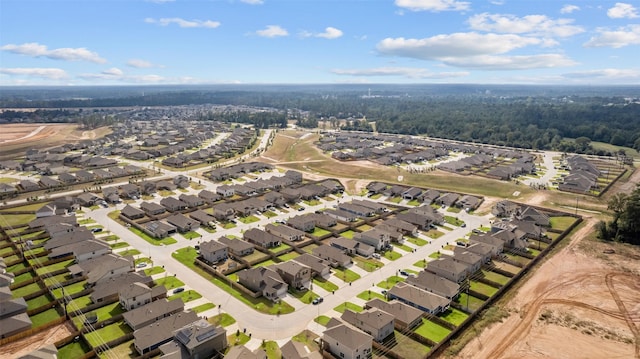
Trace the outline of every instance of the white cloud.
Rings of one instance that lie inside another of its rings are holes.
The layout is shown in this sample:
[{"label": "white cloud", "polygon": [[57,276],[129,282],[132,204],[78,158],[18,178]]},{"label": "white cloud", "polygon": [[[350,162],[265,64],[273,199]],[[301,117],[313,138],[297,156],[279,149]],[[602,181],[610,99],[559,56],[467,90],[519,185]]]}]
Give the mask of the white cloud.
[{"label": "white cloud", "polygon": [[560,13],[565,14],[569,14],[580,10],[580,7],[575,5],[567,4],[569,5],[565,5],[561,8]]},{"label": "white cloud", "polygon": [[361,77],[390,76],[396,76],[405,77],[413,79],[435,79],[452,78],[468,76],[469,72],[433,72],[420,68],[398,67],[380,67],[382,68],[362,69],[335,69],[331,70],[332,74]]},{"label": "white cloud", "polygon": [[176,1],[174,0],[147,0],[145,1],[153,3],[162,4]]},{"label": "white cloud", "polygon": [[490,2],[491,4],[500,6],[505,4],[505,1],[503,0],[491,0]]},{"label": "white cloud", "polygon": [[150,18],[146,18],[144,21],[147,23],[157,24],[161,26],[167,26],[171,24],[176,24],[182,28],[215,28],[220,27],[221,23],[217,21],[207,20],[187,20],[180,18],[162,18],[158,19]]},{"label": "white cloud", "polygon": [[258,36],[270,38],[288,36],[289,34],[287,30],[278,25],[269,25],[264,29],[256,31],[256,33]]},{"label": "white cloud", "polygon": [[574,19],[551,19],[544,15],[528,15],[523,17],[519,17],[509,14],[496,14],[482,13],[470,17],[468,23],[473,30],[478,30],[490,32],[523,34],[558,37],[567,37],[584,32],[583,27],[572,25]]},{"label": "white cloud", "polygon": [[395,5],[399,7],[408,9],[412,11],[429,11],[433,12],[448,11],[464,11],[470,9],[470,2],[459,1],[453,0],[395,0]]},{"label": "white cloud", "polygon": [[575,72],[563,74],[564,77],[571,78],[587,78],[602,79],[619,80],[623,80],[627,81],[634,80],[636,81],[640,79],[640,70],[636,69],[624,69],[606,68],[608,69],[586,70],[588,71]]},{"label": "white cloud", "polygon": [[589,41],[583,45],[586,47],[606,47],[619,48],[631,45],[640,45],[640,25],[635,24],[624,27],[621,27],[616,30],[611,30],[604,28],[600,28],[596,29],[598,35],[591,37]]},{"label": "white cloud", "polygon": [[256,5],[260,5],[264,3],[264,0],[239,0],[242,2],[247,4]]},{"label": "white cloud", "polygon": [[315,36],[317,37],[329,39],[335,39],[340,37],[344,34],[343,33],[342,31],[336,28],[332,27],[327,27],[324,32],[316,34]]},{"label": "white cloud", "polygon": [[110,76],[121,76],[124,74],[122,70],[119,69],[114,67],[115,68],[112,68],[102,71],[103,74]]},{"label": "white cloud", "polygon": [[638,11],[633,5],[626,3],[616,3],[613,8],[608,9],[607,14],[610,18],[639,18]]},{"label": "white cloud", "polygon": [[564,55],[560,54],[541,54],[537,55],[503,56],[483,55],[460,58],[443,58],[442,62],[450,66],[454,66],[487,70],[522,70],[540,68],[548,68],[565,67],[577,65],[577,63]]},{"label": "white cloud", "polygon": [[21,45],[10,44],[2,46],[0,49],[6,51],[27,56],[38,57],[44,57],[57,60],[76,61],[87,61],[97,63],[104,63],[107,61],[102,58],[95,52],[90,51],[85,48],[66,48],[48,49],[46,45],[42,45],[38,43],[25,43]]},{"label": "white cloud", "polygon": [[36,77],[55,80],[63,79],[68,77],[67,73],[63,70],[58,68],[0,68],[0,73],[8,75],[17,76],[21,76]]},{"label": "white cloud", "polygon": [[139,59],[130,59],[126,64],[131,67],[138,68],[147,68],[160,67],[164,67],[161,65],[157,65],[145,60]]},{"label": "white cloud", "polygon": [[386,38],[377,44],[377,51],[382,54],[396,56],[407,57],[428,60],[436,60],[447,57],[461,57],[491,54],[501,54],[516,49],[531,45],[539,45],[544,44],[543,40],[531,37],[525,37],[513,34],[482,34],[471,32],[469,33],[458,33],[438,35],[429,38],[417,39],[393,38]]}]

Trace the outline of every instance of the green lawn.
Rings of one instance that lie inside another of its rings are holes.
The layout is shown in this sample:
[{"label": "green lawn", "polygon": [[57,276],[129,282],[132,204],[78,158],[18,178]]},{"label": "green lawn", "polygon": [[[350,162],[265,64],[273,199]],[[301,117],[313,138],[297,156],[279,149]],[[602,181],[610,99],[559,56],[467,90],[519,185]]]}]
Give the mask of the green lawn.
[{"label": "green lawn", "polygon": [[345,310],[348,309],[355,312],[362,312],[363,310],[362,306],[349,302],[345,302],[341,304],[332,309],[340,313],[344,313]]},{"label": "green lawn", "polygon": [[19,298],[36,292],[40,290],[41,290],[39,283],[35,282],[25,286],[12,290],[12,294],[13,298]]},{"label": "green lawn", "polygon": [[433,239],[436,239],[444,235],[444,232],[439,231],[435,229],[431,229],[425,233],[426,236]]},{"label": "green lawn", "polygon": [[329,234],[330,233],[332,233],[327,230],[323,229],[319,227],[315,227],[312,233],[310,233],[314,236],[319,237]]},{"label": "green lawn", "polygon": [[187,231],[189,232],[181,233],[181,235],[186,239],[191,240],[195,238],[199,238],[202,237],[199,233],[192,231]]},{"label": "green lawn", "polygon": [[366,301],[368,301],[377,298],[385,301],[387,300],[385,296],[375,291],[371,290],[367,290],[358,294],[357,297]]},{"label": "green lawn", "polygon": [[141,253],[138,249],[132,248],[134,249],[128,249],[117,253],[122,256],[133,256],[141,254]]},{"label": "green lawn", "polygon": [[358,267],[363,269],[368,272],[372,272],[384,266],[384,264],[380,261],[371,258],[355,257],[354,260],[355,263]]},{"label": "green lawn", "polygon": [[396,248],[399,248],[406,252],[412,252],[413,250],[414,249],[406,245],[395,242],[391,242],[391,245]]},{"label": "green lawn", "polygon": [[120,321],[115,323],[108,325],[93,332],[87,333],[85,337],[88,343],[94,348],[98,346],[102,345],[102,343],[112,341],[122,336],[133,331],[124,321]]},{"label": "green lawn", "polygon": [[35,277],[35,273],[34,275],[31,271],[29,271],[13,278],[13,285],[16,285],[28,280],[29,280]]},{"label": "green lawn", "polygon": [[424,337],[432,340],[437,343],[444,339],[451,331],[447,328],[441,326],[435,323],[423,318],[423,323],[414,331],[418,334]]},{"label": "green lawn", "polygon": [[429,243],[429,242],[423,239],[411,236],[406,236],[403,238],[409,242],[415,245],[419,246],[423,246]]},{"label": "green lawn", "polygon": [[293,251],[279,256],[277,257],[284,262],[291,260],[301,255],[294,251]]},{"label": "green lawn", "polygon": [[83,339],[78,341],[73,341],[66,345],[58,349],[57,358],[78,358],[89,352],[91,349],[85,342]]},{"label": "green lawn", "polygon": [[431,347],[425,344],[423,344],[397,331],[394,331],[394,335],[396,342],[400,345],[395,345],[392,350],[401,358],[424,358],[431,349]]},{"label": "green lawn", "polygon": [[35,214],[8,214],[2,216],[4,220],[2,225],[6,227],[18,227],[27,224],[36,218]]},{"label": "green lawn", "polygon": [[263,215],[268,218],[272,218],[277,216],[279,215],[271,211],[265,211],[267,212],[263,212]]},{"label": "green lawn", "polygon": [[339,287],[333,283],[327,280],[315,278],[313,280],[313,284],[318,286],[329,292],[332,292],[338,289]]},{"label": "green lawn", "polygon": [[26,301],[27,305],[27,311],[31,310],[36,309],[51,302],[52,302],[52,298],[47,294],[46,294],[39,296]]},{"label": "green lawn", "polygon": [[266,341],[261,344],[260,348],[265,351],[267,355],[267,359],[280,359],[282,358],[282,354],[279,345],[274,341]]},{"label": "green lawn", "polygon": [[58,313],[55,308],[52,308],[45,311],[32,316],[30,316],[30,318],[32,322],[32,328],[36,328],[40,326],[48,323],[61,317]]},{"label": "green lawn", "polygon": [[161,239],[157,239],[150,236],[136,228],[130,226],[129,230],[133,232],[135,234],[149,243],[156,246],[173,244],[178,242],[174,239],[175,238],[169,237]]},{"label": "green lawn", "polygon": [[242,345],[246,344],[251,339],[248,335],[241,332],[236,332],[231,335],[227,336],[227,339],[229,346],[233,346]]},{"label": "green lawn", "polygon": [[346,282],[352,282],[360,278],[360,275],[348,269],[335,269],[333,270],[335,277],[336,277]]},{"label": "green lawn", "polygon": [[404,282],[405,278],[398,276],[393,276],[389,277],[385,280],[378,283],[377,284],[378,287],[385,289],[389,289],[399,282]]},{"label": "green lawn", "polygon": [[110,247],[113,249],[117,249],[125,247],[127,247],[130,245],[126,242],[118,242],[110,244]]},{"label": "green lawn", "polygon": [[160,278],[155,280],[156,285],[164,285],[167,290],[169,290],[184,286],[184,283],[178,279],[174,276],[167,276],[169,277]]},{"label": "green lawn", "polygon": [[446,211],[449,212],[453,213],[457,213],[461,212],[461,208],[455,207],[448,207]]},{"label": "green lawn", "polygon": [[387,259],[394,261],[395,260],[402,257],[402,254],[401,254],[397,252],[388,250],[389,251],[384,252],[383,256]]},{"label": "green lawn", "polygon": [[[114,303],[95,309],[90,313],[95,313],[99,321],[104,321],[124,312],[118,301]],[[83,325],[83,320],[82,316],[78,316],[73,318],[73,322],[76,326],[76,328],[81,329]]]},{"label": "green lawn", "polygon": [[69,273],[63,273],[52,277],[48,277],[43,280],[43,281],[47,287],[55,286],[60,284],[61,283],[66,281]]},{"label": "green lawn", "polygon": [[252,216],[243,217],[239,217],[238,220],[239,221],[245,224],[249,224],[251,223],[258,222],[260,219],[258,217],[251,215]]},{"label": "green lawn", "polygon": [[480,299],[470,295],[468,295],[465,293],[461,293],[456,299],[455,301],[463,307],[466,308],[468,307],[470,311],[474,311],[478,309],[478,308],[485,302]]},{"label": "green lawn", "polygon": [[184,303],[199,299],[203,296],[196,291],[194,290],[187,290],[180,293],[174,294],[168,297],[168,300],[174,300],[180,298],[181,298]]},{"label": "green lawn", "polygon": [[305,304],[309,304],[317,297],[319,297],[319,295],[310,290],[303,291],[299,291],[290,289],[289,292],[292,296],[296,298]]},{"label": "green lawn", "polygon": [[284,243],[281,243],[280,245],[276,247],[270,248],[269,249],[270,252],[276,254],[285,250],[292,247]]},{"label": "green lawn", "polygon": [[444,218],[445,222],[454,226],[458,226],[457,227],[461,226],[464,222],[455,217],[445,215]]},{"label": "green lawn", "polygon": [[42,276],[48,273],[56,271],[62,269],[66,268],[74,262],[74,259],[69,259],[71,260],[67,260],[53,264],[49,265],[48,266],[36,269],[36,274]]},{"label": "green lawn", "polygon": [[427,264],[426,260],[420,260],[416,262],[412,265],[420,268],[425,268]]},{"label": "green lawn", "polygon": [[321,325],[326,326],[330,320],[331,318],[327,316],[322,315],[315,318],[314,321]]},{"label": "green lawn", "polygon": [[550,220],[551,228],[561,230],[565,230],[577,220],[573,217],[567,216],[557,216],[555,217],[550,217]]},{"label": "green lawn", "polygon": [[208,318],[208,322],[212,324],[213,325],[219,325],[223,327],[226,327],[235,323],[236,321],[233,317],[226,313],[222,313],[215,316]]},{"label": "green lawn", "polygon": [[75,311],[86,307],[90,304],[91,304],[91,300],[90,295],[84,295],[86,296],[79,297],[72,300],[67,304],[67,311],[70,313]]},{"label": "green lawn", "polygon": [[350,239],[352,239],[355,233],[357,233],[352,230],[348,230],[341,233],[340,232],[340,236]]},{"label": "green lawn", "polygon": [[212,309],[216,307],[216,305],[212,303],[205,303],[198,306],[192,308],[192,309],[195,313],[199,313]]},{"label": "green lawn", "polygon": [[468,316],[467,314],[457,309],[450,307],[448,310],[438,315],[440,318],[444,320],[457,326],[458,326],[464,322]]},{"label": "green lawn", "polygon": [[470,289],[475,291],[476,292],[489,296],[489,297],[496,293],[498,289],[483,283],[478,282],[474,281],[470,281]]},{"label": "green lawn", "polygon": [[503,285],[507,283],[508,282],[510,278],[507,277],[497,273],[490,271],[482,270],[482,274],[483,273],[485,278],[492,281]]},{"label": "green lawn", "polygon": [[154,267],[146,269],[144,269],[144,273],[148,276],[153,276],[153,275],[165,272],[165,269],[160,266],[154,266]]}]

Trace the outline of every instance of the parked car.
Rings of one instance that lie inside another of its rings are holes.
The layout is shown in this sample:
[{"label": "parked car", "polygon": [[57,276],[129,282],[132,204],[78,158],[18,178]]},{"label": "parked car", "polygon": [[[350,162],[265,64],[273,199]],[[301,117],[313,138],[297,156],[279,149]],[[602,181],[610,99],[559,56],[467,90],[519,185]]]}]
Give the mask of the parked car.
[{"label": "parked car", "polygon": [[173,294],[175,294],[183,292],[185,289],[182,287],[178,288],[177,288],[173,290]]},{"label": "parked car", "polygon": [[136,268],[145,268],[147,265],[147,263],[143,262],[138,264],[137,263]]},{"label": "parked car", "polygon": [[401,270],[400,273],[400,275],[407,276],[409,276],[409,273],[403,270]]},{"label": "parked car", "polygon": [[298,211],[304,211],[305,209],[305,207],[300,207],[299,206]]},{"label": "parked car", "polygon": [[376,253],[374,253],[373,252],[372,257],[376,259],[380,259],[381,258],[380,254]]},{"label": "parked car", "polygon": [[95,233],[100,232],[102,232],[103,229],[101,228],[93,228],[92,227],[91,232]]},{"label": "parked car", "polygon": [[313,305],[317,305],[323,302],[323,298],[322,297],[319,297],[315,298],[312,302]]}]

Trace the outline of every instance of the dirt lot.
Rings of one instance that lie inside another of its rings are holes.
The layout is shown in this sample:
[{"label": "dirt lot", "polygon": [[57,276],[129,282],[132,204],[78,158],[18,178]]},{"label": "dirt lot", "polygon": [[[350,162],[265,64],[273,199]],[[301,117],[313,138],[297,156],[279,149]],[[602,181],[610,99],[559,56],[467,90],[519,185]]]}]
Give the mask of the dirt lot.
[{"label": "dirt lot", "polygon": [[47,330],[18,341],[4,346],[0,347],[0,359],[18,358],[29,353],[34,350],[47,345],[52,344],[67,337],[73,333],[70,329],[71,324],[67,323],[55,326]]}]

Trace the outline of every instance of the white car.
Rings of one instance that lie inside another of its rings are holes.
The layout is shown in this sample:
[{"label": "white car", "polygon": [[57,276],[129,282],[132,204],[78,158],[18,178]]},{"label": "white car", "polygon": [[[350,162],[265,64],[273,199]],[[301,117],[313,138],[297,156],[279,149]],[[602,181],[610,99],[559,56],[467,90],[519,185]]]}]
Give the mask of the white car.
[{"label": "white car", "polygon": [[147,265],[147,263],[143,262],[138,264],[137,263],[136,268],[145,268]]}]

